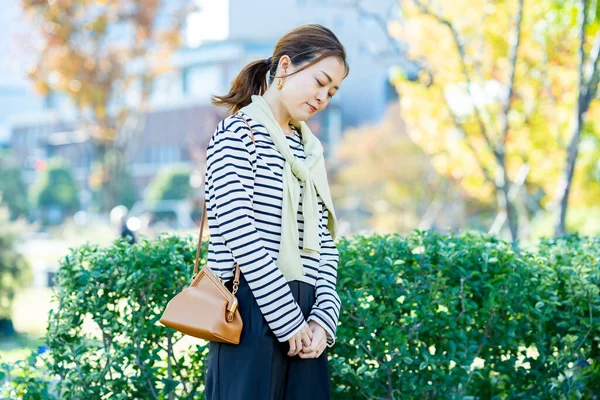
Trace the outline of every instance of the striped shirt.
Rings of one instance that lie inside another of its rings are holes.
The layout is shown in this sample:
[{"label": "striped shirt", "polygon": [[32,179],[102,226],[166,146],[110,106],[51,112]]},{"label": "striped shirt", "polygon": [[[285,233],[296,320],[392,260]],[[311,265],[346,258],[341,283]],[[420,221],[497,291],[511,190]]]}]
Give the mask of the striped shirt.
[{"label": "striped shirt", "polygon": [[[281,237],[281,220],[283,197],[283,170],[285,159],[276,148],[265,127],[239,111],[219,122],[210,140],[207,151],[205,197],[207,201],[208,226],[210,235],[207,264],[223,281],[233,277],[236,261],[244,275],[263,315],[270,328],[281,343],[296,335],[304,324],[304,317],[291,292],[289,285],[276,264]],[[319,196],[319,225],[321,249],[320,254],[303,251],[302,181],[300,201],[297,217],[299,233],[299,246],[305,274],[299,281],[315,286],[316,299],[307,321],[314,320],[327,331],[327,346],[333,347],[341,304],[336,288],[339,253],[327,228],[328,212]],[[294,136],[286,136],[292,153],[300,159],[306,159],[300,134],[294,127]],[[255,143],[251,140],[249,128],[239,115],[243,115],[252,127]]]}]

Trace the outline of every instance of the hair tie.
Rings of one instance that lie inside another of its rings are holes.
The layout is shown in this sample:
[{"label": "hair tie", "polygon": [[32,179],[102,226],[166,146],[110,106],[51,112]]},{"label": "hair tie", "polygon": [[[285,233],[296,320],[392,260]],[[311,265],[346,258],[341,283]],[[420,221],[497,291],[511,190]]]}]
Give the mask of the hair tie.
[{"label": "hair tie", "polygon": [[270,68],[271,64],[271,57],[269,57],[266,62],[268,68]]}]

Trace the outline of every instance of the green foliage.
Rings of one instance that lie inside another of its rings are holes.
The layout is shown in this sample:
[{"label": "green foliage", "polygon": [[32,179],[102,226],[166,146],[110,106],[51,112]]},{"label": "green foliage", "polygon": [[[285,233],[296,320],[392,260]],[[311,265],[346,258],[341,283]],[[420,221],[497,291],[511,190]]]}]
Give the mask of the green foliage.
[{"label": "green foliage", "polygon": [[[553,377],[551,383],[561,389],[559,393],[572,394],[584,394],[584,398],[597,398],[600,393],[600,248],[600,238],[580,238],[577,234],[559,239],[543,239],[539,246],[539,255],[546,265],[546,272],[538,275],[545,283],[537,304],[543,311],[545,325],[542,334],[536,338],[536,346],[543,346],[544,351],[539,352],[547,356],[546,364],[542,364],[539,359],[536,366],[540,374],[549,374]],[[556,379],[560,374],[564,375],[564,380]]]},{"label": "green foliage", "polygon": [[[130,171],[127,165],[119,164],[114,160],[116,156],[111,156],[106,164],[97,163],[92,166],[92,176],[102,175],[103,169],[110,169],[111,175],[118,176],[118,179],[113,179],[107,178],[105,184],[100,184],[96,182],[92,186],[92,209],[97,212],[108,211],[118,205],[125,205],[129,210],[138,199],[138,192]],[[93,177],[92,181],[96,180]]]},{"label": "green foliage", "polygon": [[190,185],[190,173],[189,168],[183,165],[174,164],[166,167],[161,170],[149,185],[148,189],[148,197],[151,201],[170,200],[183,200],[188,198],[191,194],[192,189]]},{"label": "green foliage", "polygon": [[[597,399],[600,392],[600,324],[595,322],[600,314],[600,239],[571,236],[558,240],[544,239],[535,250],[515,249],[508,243],[480,233],[468,232],[446,236],[432,231],[416,231],[410,235],[362,235],[339,239],[340,261],[338,288],[343,305],[336,346],[329,350],[332,391],[335,399],[462,399],[470,398],[489,399]],[[193,239],[163,235],[154,241],[143,240],[132,247],[119,239],[107,248],[86,245],[74,250],[63,260],[57,278],[55,312],[50,315],[47,337],[50,353],[45,368],[59,379],[53,394],[62,399],[101,398],[167,398],[171,392],[175,398],[202,398],[206,344],[172,349],[182,336],[157,322],[169,299],[189,283],[196,243]],[[31,383],[39,391],[47,380],[42,374]]]},{"label": "green foliage", "polygon": [[5,399],[46,400],[58,400],[58,398],[52,394],[52,381],[45,356],[40,356],[34,351],[26,360],[22,360],[12,364],[4,363],[0,364],[0,383],[5,382],[0,387],[0,398]]},{"label": "green foliage", "polygon": [[17,168],[6,166],[4,157],[0,154],[0,203],[6,204],[10,211],[10,219],[13,220],[21,216],[26,216],[29,208],[29,200],[27,195],[27,191],[21,177],[21,173]]},{"label": "green foliage", "polygon": [[15,243],[18,237],[20,228],[18,224],[9,222],[9,212],[6,207],[0,206],[0,320],[9,320],[11,316],[12,305],[15,295],[17,289],[23,286],[25,282],[31,278],[31,270],[25,258],[14,249]]},{"label": "green foliage", "polygon": [[195,345],[190,349],[173,349],[183,335],[161,325],[158,321],[168,301],[189,283],[194,255],[192,238],[182,239],[172,236],[162,236],[156,241],[143,240],[132,247],[120,239],[107,248],[86,245],[72,251],[63,261],[56,277],[57,288],[55,292],[56,312],[51,312],[46,340],[53,354],[52,372],[62,378],[56,387],[62,399],[102,398],[121,399],[138,398],[142,399],[165,398],[172,392],[177,398],[198,398],[197,393],[204,380],[203,357],[208,350],[207,344]]},{"label": "green foliage", "polygon": [[343,306],[338,340],[331,358],[332,381],[337,398],[377,398],[394,399],[417,398],[461,398],[465,396],[502,399],[594,398],[600,378],[598,351],[599,324],[590,320],[591,315],[600,315],[600,297],[598,291],[598,240],[569,238],[567,242],[542,241],[538,253],[515,250],[507,243],[482,234],[468,233],[446,236],[432,232],[416,232],[410,236],[388,235],[359,236],[340,240],[339,288]]},{"label": "green foliage", "polygon": [[116,196],[117,205],[125,205],[129,210],[138,199],[138,194],[137,190],[130,173],[127,169],[120,172],[120,178],[116,184],[117,198]]},{"label": "green foliage", "polygon": [[79,207],[79,203],[76,185],[67,162],[63,159],[55,158],[48,161],[46,170],[42,172],[34,184],[31,189],[31,197],[33,205],[42,211],[43,219],[45,223],[50,222],[48,212],[51,207],[55,207],[59,209],[62,215],[75,212]]}]

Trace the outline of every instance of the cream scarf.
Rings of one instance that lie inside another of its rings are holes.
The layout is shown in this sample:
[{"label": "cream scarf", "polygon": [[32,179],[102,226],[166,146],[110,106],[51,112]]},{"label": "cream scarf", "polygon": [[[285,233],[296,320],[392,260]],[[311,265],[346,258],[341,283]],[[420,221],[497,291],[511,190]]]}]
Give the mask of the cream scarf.
[{"label": "cream scarf", "polygon": [[329,212],[328,227],[331,236],[335,241],[337,221],[329,189],[323,154],[323,147],[319,140],[311,131],[305,122],[292,119],[290,123],[300,130],[307,160],[303,160],[294,156],[288,144],[286,136],[265,99],[258,95],[251,95],[252,102],[240,110],[265,127],[277,149],[285,159],[283,178],[283,197],[281,241],[277,264],[285,277],[289,281],[299,279],[305,274],[299,250],[299,234],[297,222],[297,215],[300,197],[300,182],[304,182],[303,196],[304,238],[304,251],[320,252],[318,194]]}]

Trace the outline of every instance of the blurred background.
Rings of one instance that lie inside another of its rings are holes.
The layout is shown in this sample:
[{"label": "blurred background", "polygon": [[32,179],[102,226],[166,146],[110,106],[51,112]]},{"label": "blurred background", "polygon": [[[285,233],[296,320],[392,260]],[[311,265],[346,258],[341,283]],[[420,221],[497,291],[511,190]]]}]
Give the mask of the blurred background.
[{"label": "blurred background", "polygon": [[44,334],[55,270],[69,249],[87,242],[105,245],[122,236],[133,242],[166,231],[195,234],[201,217],[201,188],[205,150],[218,121],[228,114],[210,105],[211,94],[226,94],[235,75],[249,62],[269,57],[279,37],[299,24],[318,23],[332,29],[346,48],[351,71],[327,109],[307,122],[325,146],[327,168],[343,236],[367,231],[408,233],[414,229],[435,229],[443,232],[476,229],[525,246],[541,237],[574,233],[589,235],[600,233],[600,60],[600,3],[594,0],[433,0],[250,0],[0,0],[0,338],[0,358],[17,359]]}]

